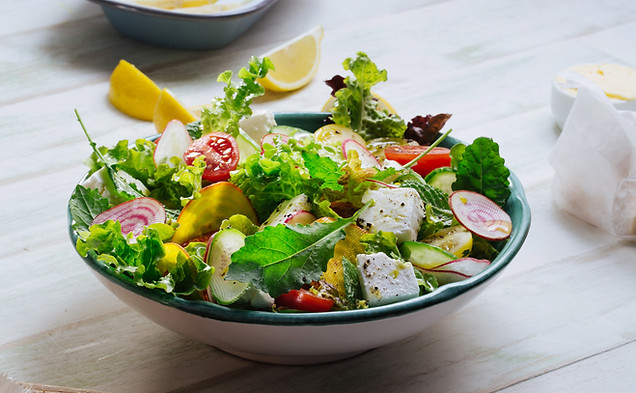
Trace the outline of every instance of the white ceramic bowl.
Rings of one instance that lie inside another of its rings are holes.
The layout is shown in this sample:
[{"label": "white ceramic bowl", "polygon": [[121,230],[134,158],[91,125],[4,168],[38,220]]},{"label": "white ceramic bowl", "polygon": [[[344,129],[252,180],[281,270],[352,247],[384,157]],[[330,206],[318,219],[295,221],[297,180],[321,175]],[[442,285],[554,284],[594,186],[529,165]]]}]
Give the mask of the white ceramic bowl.
[{"label": "white ceramic bowl", "polygon": [[[530,211],[523,188],[515,174],[510,175],[512,193],[505,208],[512,218],[513,228],[512,235],[493,262],[485,271],[464,281],[448,284],[429,294],[402,302],[367,309],[321,313],[276,313],[260,311],[239,310],[207,302],[187,300],[169,295],[161,291],[149,290],[118,278],[111,273],[111,268],[91,258],[84,258],[102,284],[129,306],[156,323],[183,335],[244,358],[271,363],[295,365],[321,363],[345,358],[404,339],[423,331],[466,304],[483,291],[512,260],[522,246],[530,227]],[[277,123],[314,130],[324,123],[325,113],[289,113],[276,115]],[[447,146],[457,143],[455,139],[449,137],[444,141]],[[76,233],[70,228],[71,239],[75,245],[77,237]]]},{"label": "white ceramic bowl", "polygon": [[126,36],[142,41],[157,45],[181,49],[198,50],[216,49],[227,45],[239,37],[261,18],[277,0],[254,0],[238,8],[214,14],[191,14],[138,5],[120,0],[88,0],[101,6],[103,12],[113,27]]}]

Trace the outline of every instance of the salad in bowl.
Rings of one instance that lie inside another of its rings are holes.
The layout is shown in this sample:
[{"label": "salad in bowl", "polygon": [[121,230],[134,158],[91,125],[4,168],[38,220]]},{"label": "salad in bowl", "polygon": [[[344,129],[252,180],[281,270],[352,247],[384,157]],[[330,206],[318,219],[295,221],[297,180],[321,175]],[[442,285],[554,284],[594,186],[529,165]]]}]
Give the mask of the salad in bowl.
[{"label": "salad in bowl", "polygon": [[[251,99],[265,93],[258,81],[273,66],[268,59],[251,58],[249,65],[239,71],[237,84],[229,70],[218,76],[225,93],[203,109],[199,119],[187,125],[173,119],[159,135],[129,143],[123,140],[112,147],[97,147],[77,116],[93,149],[86,177],[77,185],[69,201],[70,234],[78,253],[101,274],[102,281],[199,318],[250,325],[301,326],[366,322],[410,313],[451,299],[491,278],[512,259],[522,244],[529,227],[529,213],[521,185],[505,165],[497,144],[489,138],[478,138],[470,144],[461,143],[442,131],[450,114],[418,116],[407,122],[370,89],[387,78],[387,72],[380,69],[362,52],[343,62],[347,77],[337,75],[326,83],[333,91],[325,112],[289,113],[252,112]],[[171,317],[157,317],[151,302],[140,308],[159,323],[227,350],[227,341],[222,345],[185,326],[177,327]],[[346,350],[347,354],[370,348],[369,340]],[[243,348],[227,351],[244,354]]]}]

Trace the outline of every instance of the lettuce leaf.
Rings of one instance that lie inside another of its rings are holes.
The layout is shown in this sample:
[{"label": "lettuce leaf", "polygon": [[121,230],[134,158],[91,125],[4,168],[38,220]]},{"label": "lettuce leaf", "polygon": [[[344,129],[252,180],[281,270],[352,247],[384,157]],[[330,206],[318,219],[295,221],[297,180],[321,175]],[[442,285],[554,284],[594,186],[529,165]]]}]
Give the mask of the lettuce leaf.
[{"label": "lettuce leaf", "polygon": [[241,119],[249,117],[252,113],[251,104],[253,97],[261,96],[265,93],[265,89],[256,81],[266,76],[269,70],[274,68],[273,63],[267,58],[259,59],[261,58],[252,57],[247,66],[243,68],[239,71],[238,76],[241,81],[238,85],[232,82],[233,73],[229,69],[218,76],[217,81],[227,84],[224,88],[225,97],[216,97],[210,107],[205,107],[202,112],[201,121],[200,125],[203,135],[213,131],[220,132],[225,132],[235,137],[240,134],[239,122]]},{"label": "lettuce leaf", "polygon": [[387,71],[378,69],[366,54],[358,51],[356,59],[348,58],[343,63],[344,70],[350,70],[353,75],[345,78],[344,83],[346,87],[340,89],[335,92],[336,101],[331,111],[333,122],[351,128],[356,131],[366,140],[382,137],[393,137],[402,138],[406,129],[406,123],[398,116],[378,109],[378,102],[373,96],[371,89],[376,84],[387,80]]},{"label": "lettuce leaf", "polygon": [[262,231],[245,238],[245,245],[231,255],[232,262],[227,272],[226,279],[247,282],[275,297],[294,289],[299,289],[305,284],[319,280],[326,269],[328,260],[333,257],[335,244],[346,236],[344,228],[354,222],[356,218],[341,219],[328,223],[316,222],[310,225],[300,225],[288,226],[283,224],[267,227]]},{"label": "lettuce leaf", "polygon": [[165,255],[164,241],[172,236],[173,230],[168,224],[156,224],[145,229],[143,234],[133,240],[131,236],[124,236],[121,231],[121,226],[119,222],[110,220],[102,224],[92,225],[88,231],[78,232],[76,248],[80,255],[84,257],[89,256],[100,262],[110,266],[114,275],[140,286],[152,289],[157,288],[178,295],[189,295],[196,291],[205,289],[209,284],[212,272],[210,267],[204,263],[199,253],[195,253],[193,257],[183,260],[163,275],[157,267],[157,261]]},{"label": "lettuce leaf", "polygon": [[88,230],[92,222],[97,215],[111,207],[108,199],[101,196],[97,190],[85,188],[81,185],[77,185],[69,201],[69,211],[72,221],[72,227],[76,232]]}]

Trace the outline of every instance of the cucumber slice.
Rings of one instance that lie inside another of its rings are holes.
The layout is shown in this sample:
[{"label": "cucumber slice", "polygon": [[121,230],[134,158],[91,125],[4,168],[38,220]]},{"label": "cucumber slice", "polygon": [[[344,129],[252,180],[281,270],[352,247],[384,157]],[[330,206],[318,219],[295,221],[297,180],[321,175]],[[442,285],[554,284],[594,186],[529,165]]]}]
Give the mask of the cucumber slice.
[{"label": "cucumber slice", "polygon": [[455,170],[451,167],[440,167],[430,172],[425,178],[425,180],[428,184],[440,189],[448,194],[452,193],[452,185],[456,179],[456,174]]},{"label": "cucumber slice", "polygon": [[214,268],[209,287],[209,294],[220,304],[227,305],[233,303],[243,295],[249,288],[251,284],[235,281],[225,280],[224,278],[231,262],[231,255],[243,246],[245,235],[238,230],[227,228],[216,233],[211,240],[206,258],[208,264]]},{"label": "cucumber slice", "polygon": [[283,125],[277,125],[272,127],[269,131],[269,133],[277,133],[287,135],[296,139],[301,139],[309,135],[313,134],[301,128]]},{"label": "cucumber slice", "polygon": [[400,250],[401,254],[406,260],[414,265],[423,269],[431,269],[444,263],[457,259],[456,256],[434,245],[412,241],[405,241],[400,246]]},{"label": "cucumber slice", "polygon": [[243,163],[246,159],[246,158],[255,153],[260,153],[260,146],[253,141],[251,137],[247,136],[241,131],[236,138],[237,145],[239,150],[239,164]]}]

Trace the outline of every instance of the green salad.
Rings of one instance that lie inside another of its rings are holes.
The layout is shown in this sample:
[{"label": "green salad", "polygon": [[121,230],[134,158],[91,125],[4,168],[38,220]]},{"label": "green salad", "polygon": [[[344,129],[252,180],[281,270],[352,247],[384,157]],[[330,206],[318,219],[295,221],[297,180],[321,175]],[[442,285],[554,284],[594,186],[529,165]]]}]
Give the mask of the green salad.
[{"label": "green salad", "polygon": [[281,312],[322,312],[375,307],[416,298],[442,286],[477,275],[486,270],[513,229],[510,218],[503,209],[510,194],[509,174],[496,142],[484,137],[448,148],[438,146],[451,130],[443,131],[450,114],[424,115],[405,121],[372,92],[372,87],[387,80],[387,71],[380,69],[362,51],[342,63],[347,76],[337,75],[325,83],[332,89],[330,111],[324,114],[324,124],[313,130],[277,123],[276,116],[266,111],[252,112],[251,99],[266,93],[258,82],[274,65],[266,58],[253,58],[235,77],[231,71],[222,72],[217,81],[224,83],[224,96],[216,98],[202,110],[200,119],[187,125],[173,119],[157,138],[118,142],[114,147],[96,147],[78,115],[79,121],[94,151],[87,161],[89,172],[70,197],[69,207],[78,253],[106,266],[112,274],[129,283],[192,300],[216,303],[230,307]]}]

